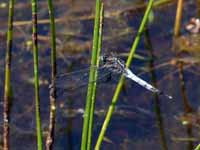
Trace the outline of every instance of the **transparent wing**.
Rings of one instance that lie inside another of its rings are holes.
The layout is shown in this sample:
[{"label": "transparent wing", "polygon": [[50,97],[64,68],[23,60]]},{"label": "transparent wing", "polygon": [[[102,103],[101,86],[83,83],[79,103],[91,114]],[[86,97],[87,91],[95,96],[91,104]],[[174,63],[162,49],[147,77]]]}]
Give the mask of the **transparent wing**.
[{"label": "transparent wing", "polygon": [[[87,67],[89,68],[85,68],[77,71],[66,73],[60,74],[57,76],[56,77],[55,84],[56,82],[56,87],[59,88],[66,88],[73,85],[77,85],[82,83],[83,82],[85,81],[83,80],[87,81],[88,75],[91,67]],[[98,68],[94,66],[93,68],[96,69]]]},{"label": "transparent wing", "polygon": [[[55,84],[56,82],[56,87],[61,90],[62,90],[62,92],[66,91],[70,91],[75,90],[79,88],[83,87],[87,85],[89,80],[89,72],[91,67],[84,69],[70,73],[62,74],[57,76],[56,79]],[[103,80],[109,76],[110,74],[110,72],[106,69],[102,67],[100,68],[94,67],[95,70],[96,68],[98,72],[98,76],[97,80],[99,81]]]}]

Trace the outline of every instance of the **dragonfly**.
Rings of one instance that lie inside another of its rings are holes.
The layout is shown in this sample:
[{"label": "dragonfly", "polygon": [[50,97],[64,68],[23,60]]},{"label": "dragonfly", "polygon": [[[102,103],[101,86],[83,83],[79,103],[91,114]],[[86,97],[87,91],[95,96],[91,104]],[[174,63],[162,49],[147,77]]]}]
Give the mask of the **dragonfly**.
[{"label": "dragonfly", "polygon": [[[126,68],[125,62],[119,58],[112,55],[101,55],[100,58],[100,63],[99,67],[95,67],[96,70],[97,68],[100,75],[99,74],[97,80],[101,80],[106,77],[113,75],[124,75],[125,77],[130,79],[143,87],[148,90],[159,95],[163,95],[169,99],[173,99],[173,97],[164,93],[164,92],[158,89],[144,80],[139,77],[133,73],[130,69]],[[87,70],[82,70],[70,73],[59,75],[56,80],[56,85],[58,88],[64,86],[62,85],[68,85],[68,86],[63,88],[66,90],[73,89],[75,89],[77,85],[82,86],[87,85],[88,83],[89,73],[89,69]],[[69,85],[67,82],[67,81],[70,82],[70,81],[74,83]],[[70,85],[75,85],[74,87]]]}]

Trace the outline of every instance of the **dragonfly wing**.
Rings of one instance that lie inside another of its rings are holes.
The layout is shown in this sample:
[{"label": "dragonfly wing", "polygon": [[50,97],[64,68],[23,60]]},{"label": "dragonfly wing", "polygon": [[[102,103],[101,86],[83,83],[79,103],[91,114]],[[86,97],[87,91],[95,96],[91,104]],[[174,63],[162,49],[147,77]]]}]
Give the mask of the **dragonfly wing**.
[{"label": "dragonfly wing", "polygon": [[[80,88],[88,85],[89,78],[89,74],[90,68],[86,68],[75,72],[59,75],[56,79],[56,86],[58,89],[62,89],[64,91],[69,91],[76,90]],[[104,79],[105,78],[109,75],[109,73],[108,71],[106,72],[105,68],[99,68],[95,67],[94,69],[98,69],[98,76],[97,80],[99,81]],[[94,82],[96,81],[91,81]]]},{"label": "dragonfly wing", "polygon": [[[59,74],[56,78],[56,87],[58,88],[62,88],[73,87],[75,85],[81,84],[83,82],[87,82],[88,80],[88,78],[89,74],[88,76],[91,67],[89,67],[76,71],[68,73]],[[94,67],[94,69],[97,69],[97,67]]]}]

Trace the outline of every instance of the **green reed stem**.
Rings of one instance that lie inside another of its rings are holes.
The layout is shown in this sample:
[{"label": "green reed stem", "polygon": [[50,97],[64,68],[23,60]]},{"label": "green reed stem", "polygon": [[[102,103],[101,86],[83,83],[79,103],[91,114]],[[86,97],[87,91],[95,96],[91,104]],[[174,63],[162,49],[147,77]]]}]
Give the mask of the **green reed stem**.
[{"label": "green reed stem", "polygon": [[49,94],[50,96],[50,113],[49,124],[49,128],[47,137],[46,142],[46,150],[52,150],[54,139],[55,120],[56,108],[56,89],[55,85],[56,71],[56,35],[55,26],[54,11],[53,4],[52,0],[48,0],[48,5],[50,21],[51,39],[51,69],[52,67],[51,74],[51,86]]},{"label": "green reed stem", "polygon": [[42,133],[41,126],[40,109],[40,104],[39,89],[39,85],[38,68],[38,47],[37,30],[37,2],[36,0],[32,0],[32,35],[33,47],[34,65],[34,77],[35,95],[35,101],[36,119],[37,137],[37,144],[38,150],[42,150]]},{"label": "green reed stem", "polygon": [[[97,86],[96,82],[95,83],[93,87],[93,93],[90,111],[90,115],[89,124],[88,135],[87,150],[91,150],[92,143],[92,139],[93,123],[94,111],[95,107],[96,91],[96,86]],[[97,58],[101,57],[100,56],[101,49],[102,45],[102,41],[103,25],[103,16],[104,10],[103,3],[101,3],[100,13],[100,17],[99,32],[98,47],[97,54]],[[94,81],[95,81],[97,81],[98,76],[98,72],[96,69],[95,73],[95,77]],[[97,59],[97,67],[99,67],[99,60],[101,59]]]},{"label": "green reed stem", "polygon": [[157,0],[159,1],[155,1],[153,5],[153,8],[161,6],[168,3],[171,3],[175,0]]},{"label": "green reed stem", "polygon": [[8,24],[7,41],[6,53],[5,62],[5,77],[4,92],[4,96],[3,113],[3,150],[9,150],[9,127],[10,115],[10,111],[11,93],[10,77],[11,75],[11,53],[12,47],[13,29],[13,24],[14,6],[14,0],[10,0],[9,3],[9,9]]},{"label": "green reed stem", "polygon": [[181,20],[182,18],[183,4],[183,0],[178,0],[177,8],[176,15],[175,23],[174,28],[174,36],[176,37],[180,35]]},{"label": "green reed stem", "polygon": [[[93,67],[91,67],[89,77],[89,81],[87,95],[85,110],[84,117],[83,127],[82,136],[81,150],[86,150],[88,146],[88,144],[87,146],[89,136],[88,138],[89,127],[90,119],[91,107],[93,107],[92,100],[94,96],[94,91],[95,85],[96,83],[91,81],[95,81],[95,68]],[[98,53],[99,39],[100,15],[101,0],[96,0],[96,5],[94,26],[93,40],[92,55],[91,62],[91,66],[96,66],[97,64],[97,57]]]},{"label": "green reed stem", "polygon": [[196,150],[200,150],[200,144],[198,144],[195,149]]},{"label": "green reed stem", "polygon": [[[125,78],[124,77],[123,75],[122,75],[115,91],[112,101],[111,105],[110,105],[105,119],[103,125],[96,143],[95,150],[99,150],[105,134],[107,128],[110,121],[112,115],[115,108],[116,103],[119,95],[122,88],[123,83]],[[129,56],[126,63],[126,67],[129,68],[130,65],[134,56],[135,51],[139,42],[141,35],[144,30],[146,23],[148,19],[149,14],[151,10],[154,0],[149,0],[149,2],[143,18],[140,26],[138,32],[131,49],[130,52]]]}]

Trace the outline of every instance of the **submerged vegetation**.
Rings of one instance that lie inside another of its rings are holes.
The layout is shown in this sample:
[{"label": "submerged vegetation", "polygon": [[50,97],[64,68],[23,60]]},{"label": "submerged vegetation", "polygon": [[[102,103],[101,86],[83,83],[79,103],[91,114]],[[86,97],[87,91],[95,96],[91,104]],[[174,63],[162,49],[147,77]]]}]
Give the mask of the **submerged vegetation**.
[{"label": "submerged vegetation", "polygon": [[[3,104],[0,109],[3,114],[2,120],[1,149],[5,150],[14,149],[19,150],[28,149],[44,149],[44,141],[46,150],[57,149],[83,150],[116,149],[124,150],[135,149],[179,149],[200,150],[199,142],[199,87],[198,83],[199,71],[199,41],[200,22],[199,18],[200,1],[168,0],[134,0],[130,1],[124,0],[117,1],[113,0],[104,1],[100,0],[93,1],[85,0],[66,1],[62,0],[53,2],[52,0],[44,1],[31,0],[31,5],[22,1],[15,2],[11,0],[8,2],[0,2],[0,16],[3,20],[0,29],[0,65],[5,68],[0,70],[1,79],[0,86],[5,90],[0,93],[3,98]],[[130,70],[139,75],[145,88],[139,86],[123,76]],[[160,90],[173,96],[172,100],[167,99]],[[102,57],[112,56],[110,62],[106,62]],[[144,88],[158,91],[153,94]],[[105,72],[107,68],[111,72]]]}]

